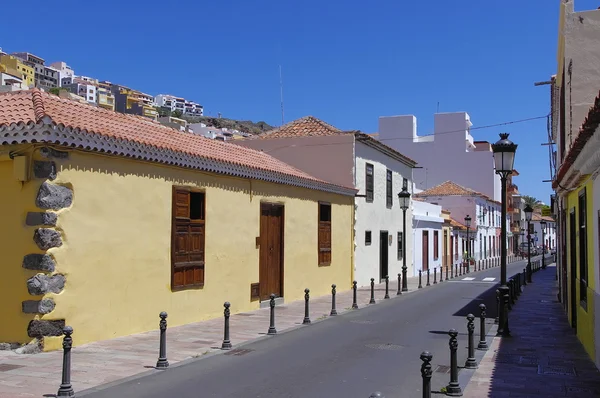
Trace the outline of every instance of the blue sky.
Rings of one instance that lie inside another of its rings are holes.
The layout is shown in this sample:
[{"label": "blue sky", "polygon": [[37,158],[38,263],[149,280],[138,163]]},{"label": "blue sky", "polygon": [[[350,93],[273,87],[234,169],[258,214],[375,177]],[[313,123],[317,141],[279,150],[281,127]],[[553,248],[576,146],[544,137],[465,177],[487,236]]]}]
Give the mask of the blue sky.
[{"label": "blue sky", "polygon": [[[66,61],[77,73],[130,86],[151,94],[168,93],[182,96],[203,104],[206,114],[280,124],[279,64],[283,67],[285,122],[307,115],[314,115],[340,128],[376,132],[379,115],[415,114],[418,118],[419,134],[431,133],[438,104],[441,112],[467,111],[475,127],[547,115],[549,111],[549,86],[534,87],[533,82],[548,80],[556,70],[556,49],[559,0],[530,0],[513,3],[472,0],[453,1],[441,0],[398,1],[314,0],[292,1],[258,0],[182,1],[171,4],[154,0],[63,1],[49,9],[46,1],[30,0],[25,10],[19,1],[3,4],[3,14],[15,17],[4,18],[0,28],[0,45],[6,52],[27,51],[45,58],[47,62]],[[547,147],[539,145],[546,140],[546,119],[472,131],[476,140],[496,141],[499,132],[506,131],[519,146],[515,164],[521,175],[514,180],[522,194],[535,196],[549,204],[550,184],[541,182],[550,178]],[[575,0],[575,10],[596,9],[599,2],[592,0]]]}]

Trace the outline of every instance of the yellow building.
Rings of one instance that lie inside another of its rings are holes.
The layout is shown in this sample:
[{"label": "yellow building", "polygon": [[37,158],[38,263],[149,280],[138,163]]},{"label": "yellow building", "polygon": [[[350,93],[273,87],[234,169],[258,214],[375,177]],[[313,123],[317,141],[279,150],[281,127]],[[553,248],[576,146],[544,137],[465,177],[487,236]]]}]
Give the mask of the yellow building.
[{"label": "yellow building", "polygon": [[6,68],[6,73],[21,77],[21,75],[28,87],[34,87],[35,83],[35,72],[33,67],[29,66],[22,62],[19,58],[9,55],[0,55],[0,64]]},{"label": "yellow building", "polygon": [[97,90],[97,94],[98,106],[109,110],[114,111],[115,107],[115,100],[114,96],[111,91],[103,87],[98,86]]},{"label": "yellow building", "polygon": [[449,268],[453,265],[453,229],[451,216],[451,212],[443,209],[441,214],[444,220],[442,227],[442,246],[443,250],[442,261],[442,272],[446,273],[445,272],[448,267],[448,272],[450,272]]},{"label": "yellow building", "polygon": [[0,94],[0,197],[2,276],[0,280],[3,326],[0,330],[0,341],[24,343],[36,338],[47,350],[59,347],[61,328],[66,324],[73,327],[75,345],[156,329],[158,312],[168,311],[170,325],[179,325],[222,316],[224,301],[231,302],[233,313],[257,309],[273,293],[287,301],[302,299],[306,287],[315,296],[328,294],[333,283],[342,291],[350,288],[353,263],[353,217],[354,189],[321,181],[262,152],[177,131],[140,117],[125,115],[70,101],[35,90]]}]

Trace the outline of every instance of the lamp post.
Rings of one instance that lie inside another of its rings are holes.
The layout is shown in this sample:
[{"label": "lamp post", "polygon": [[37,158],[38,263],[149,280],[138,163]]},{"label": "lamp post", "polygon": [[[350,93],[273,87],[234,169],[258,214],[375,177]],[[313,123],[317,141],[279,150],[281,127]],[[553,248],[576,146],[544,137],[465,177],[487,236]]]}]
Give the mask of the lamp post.
[{"label": "lamp post", "polygon": [[407,255],[406,250],[406,212],[410,204],[410,193],[408,192],[406,187],[403,187],[402,191],[398,193],[398,197],[400,202],[400,206],[403,212],[403,227],[402,252],[403,256],[402,277],[402,291],[408,291],[407,282],[407,272],[406,259]]},{"label": "lamp post", "polygon": [[466,263],[467,273],[469,269],[470,255],[470,245],[469,234],[469,230],[471,223],[471,218],[468,214],[464,219],[466,228],[466,234],[467,250]]},{"label": "lamp post", "polygon": [[524,210],[527,223],[527,232],[528,248],[528,252],[527,275],[527,282],[532,283],[531,257],[531,230],[530,225],[533,213],[533,208],[529,205],[527,205]]},{"label": "lamp post", "polygon": [[545,261],[545,253],[546,249],[545,238],[545,231],[547,224],[545,220],[541,220],[540,225],[541,225],[542,239],[542,269],[544,269],[546,268]]},{"label": "lamp post", "polygon": [[[518,146],[508,139],[509,133],[501,133],[499,141],[492,145],[495,167],[495,172],[500,175],[501,181],[501,285],[499,289],[503,297],[508,294],[509,288],[507,285],[507,227],[506,223],[507,211],[506,195],[507,191],[506,185],[508,176],[513,173],[515,154]],[[500,311],[499,318],[498,335],[505,336],[511,335],[508,328],[507,315],[504,310],[504,300],[500,299]]]},{"label": "lamp post", "polygon": [[[525,239],[525,229],[523,228],[520,229],[521,243],[525,242],[524,237]],[[519,254],[521,254],[520,251],[519,249]],[[525,256],[520,256],[523,257]]]}]

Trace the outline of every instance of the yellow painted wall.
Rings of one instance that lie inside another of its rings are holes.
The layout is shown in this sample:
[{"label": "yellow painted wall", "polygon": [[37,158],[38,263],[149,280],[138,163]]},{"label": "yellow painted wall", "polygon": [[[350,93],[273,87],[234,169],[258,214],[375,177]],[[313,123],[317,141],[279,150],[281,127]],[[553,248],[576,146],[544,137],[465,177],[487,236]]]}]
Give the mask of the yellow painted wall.
[{"label": "yellow painted wall", "polygon": [[[72,185],[74,193],[73,206],[60,212],[57,226],[63,233],[63,247],[52,249],[57,265],[57,272],[66,275],[66,287],[60,294],[47,294],[56,301],[56,309],[41,319],[63,319],[75,329],[74,340],[75,345],[156,329],[159,311],[167,311],[169,324],[173,326],[222,316],[223,301],[231,301],[233,313],[259,308],[259,301],[250,302],[250,284],[259,282],[259,253],[255,239],[259,234],[260,201],[283,203],[285,207],[284,296],[286,301],[302,299],[304,288],[309,287],[313,296],[329,294],[331,283],[337,284],[339,291],[348,290],[351,284],[352,254],[352,214],[353,198],[312,190],[256,181],[227,177],[113,157],[72,151],[69,159],[57,162],[59,173],[55,183]],[[172,292],[170,288],[171,222],[172,185],[192,186],[206,189],[206,251],[205,286],[201,289]],[[319,268],[317,258],[318,200],[332,202],[332,265]],[[33,206],[39,182],[27,183],[23,195],[16,186],[12,187],[9,195],[3,195],[2,210],[10,214],[10,206]],[[32,240],[33,230],[22,231],[22,211],[10,217],[12,228],[4,227],[2,233],[15,235],[27,246]],[[25,277],[16,275],[12,278],[2,278],[20,292],[17,301],[26,298]],[[17,269],[24,251],[7,244],[4,250],[10,252]],[[15,337],[22,341],[26,338],[26,322],[22,322],[14,328]],[[13,311],[10,319],[24,317]]]},{"label": "yellow painted wall", "polygon": [[35,83],[35,73],[34,68],[25,64],[20,60],[14,56],[6,55],[2,55],[0,58],[0,63],[4,64],[7,67],[18,71],[20,77],[22,74],[25,78],[25,82],[29,87],[33,87]]},{"label": "yellow painted wall", "polygon": [[38,211],[34,203],[39,184],[31,183],[22,184],[13,177],[13,162],[9,160],[0,160],[0,217],[2,227],[0,229],[0,253],[2,257],[0,264],[0,293],[1,313],[4,320],[0,329],[0,342],[18,342],[25,343],[32,339],[27,338],[27,327],[30,321],[34,319],[34,314],[22,314],[22,301],[35,299],[37,298],[28,294],[26,280],[35,275],[37,271],[32,271],[22,268],[22,262],[24,255],[31,253],[43,253],[37,247],[33,240],[34,228],[25,226],[25,216],[28,211]]},{"label": "yellow painted wall", "polygon": [[[593,294],[596,279],[594,267],[595,262],[594,257],[594,246],[596,243],[593,238],[593,227],[594,223],[593,206],[593,183],[590,181],[576,190],[570,193],[567,197],[568,208],[566,213],[570,216],[571,209],[575,208],[576,223],[578,235],[579,218],[579,194],[584,187],[586,188],[587,211],[586,212],[587,218],[586,222],[587,234],[588,282],[587,291],[587,310],[582,307],[579,303],[580,291],[579,254],[580,246],[578,242],[577,247],[577,261],[576,290],[577,314],[577,335],[591,358],[595,358],[594,333],[594,299]],[[567,261],[570,261],[570,220],[567,220]],[[567,269],[569,281],[572,276],[570,273],[570,263]],[[569,295],[569,299],[571,298],[570,283],[568,283]],[[570,305],[569,307],[569,320],[572,317]],[[577,238],[579,243],[579,234]]]}]

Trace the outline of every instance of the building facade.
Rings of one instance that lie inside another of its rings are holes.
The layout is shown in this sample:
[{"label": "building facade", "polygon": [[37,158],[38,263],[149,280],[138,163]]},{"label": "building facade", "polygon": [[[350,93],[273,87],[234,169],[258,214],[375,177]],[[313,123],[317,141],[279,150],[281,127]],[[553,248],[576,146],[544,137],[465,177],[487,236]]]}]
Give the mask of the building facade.
[{"label": "building facade", "polygon": [[74,345],[156,329],[159,312],[168,311],[170,327],[222,316],[224,301],[230,301],[232,313],[255,310],[273,294],[287,301],[302,299],[307,286],[314,296],[329,294],[333,283],[341,291],[351,289],[353,245],[352,240],[355,189],[323,181],[258,151],[185,133],[139,118],[133,118],[86,104],[65,101],[36,89],[0,95],[0,131],[2,152],[11,151],[17,155],[0,157],[1,215],[4,219],[0,247],[4,256],[0,289],[5,325],[0,330],[0,341],[42,344],[45,350],[61,348],[63,326],[72,325]]},{"label": "building facade", "polygon": [[441,206],[417,200],[412,200],[413,207],[412,220],[413,226],[412,230],[413,236],[412,241],[414,242],[413,251],[413,276],[417,276],[419,271],[426,273],[429,271],[432,279],[434,268],[438,273],[443,263],[443,259],[444,255],[443,250],[443,226],[445,222],[442,212]]},{"label": "building facade", "polygon": [[28,87],[35,87],[35,75],[34,68],[28,65],[22,60],[18,58],[11,55],[4,54],[0,56],[0,64],[7,68],[6,72],[17,76],[22,78],[25,83]]},{"label": "building facade", "polygon": [[[412,172],[415,162],[406,156],[363,133],[354,131],[345,132],[309,115],[252,139],[231,141],[239,145],[261,150],[297,168],[326,181],[345,186],[353,186],[359,191],[355,200],[354,243],[354,263],[353,277],[360,286],[370,284],[370,279],[381,280],[387,275],[392,276],[401,272],[405,256],[409,274],[413,274],[412,205],[406,212],[406,230],[403,229],[403,212],[399,205],[398,194],[405,186],[410,193],[412,186]],[[403,250],[403,242],[406,238],[406,254]]]},{"label": "building facade", "polygon": [[192,101],[187,100],[184,98],[166,94],[160,94],[154,97],[154,103],[157,107],[169,109],[172,112],[179,111],[182,115],[191,116],[203,116],[203,106],[199,104]]},{"label": "building facade", "polygon": [[600,10],[574,12],[574,1],[561,0],[560,4],[559,29],[557,55],[557,73],[552,77],[551,104],[551,116],[552,138],[557,146],[555,154],[556,173],[553,178],[553,188],[556,192],[555,215],[558,222],[557,238],[560,298],[574,330],[590,356],[600,366],[600,311],[598,234],[600,198],[597,194],[596,181],[600,164],[598,138],[598,119],[600,115],[600,67],[597,60],[600,55],[598,40],[600,36]]}]

